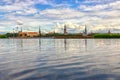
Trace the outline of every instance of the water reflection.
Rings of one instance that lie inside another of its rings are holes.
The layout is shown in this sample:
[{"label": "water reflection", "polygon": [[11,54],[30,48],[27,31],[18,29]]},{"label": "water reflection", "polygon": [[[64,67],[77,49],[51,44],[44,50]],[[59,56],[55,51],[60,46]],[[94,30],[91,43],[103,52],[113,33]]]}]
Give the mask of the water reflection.
[{"label": "water reflection", "polygon": [[20,44],[22,48],[23,46],[23,39],[20,39]]},{"label": "water reflection", "polygon": [[87,50],[87,39],[85,39],[85,50]]},{"label": "water reflection", "polygon": [[41,39],[6,39],[4,40],[0,39],[0,62],[1,60],[0,67],[0,80],[33,80],[37,79],[44,80],[60,80],[58,79],[65,80],[119,80],[120,78],[120,51],[120,40],[118,39],[45,39],[39,38]]},{"label": "water reflection", "polygon": [[39,38],[39,47],[41,50],[41,38]]},{"label": "water reflection", "polygon": [[64,47],[66,51],[66,47],[68,47],[66,45],[67,43],[65,38],[64,41]]}]

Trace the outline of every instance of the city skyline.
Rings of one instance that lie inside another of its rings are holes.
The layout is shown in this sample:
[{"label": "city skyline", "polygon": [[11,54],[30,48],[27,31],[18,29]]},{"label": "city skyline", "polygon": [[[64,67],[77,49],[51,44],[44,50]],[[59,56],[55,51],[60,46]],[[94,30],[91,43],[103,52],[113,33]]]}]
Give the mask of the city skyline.
[{"label": "city skyline", "polygon": [[93,31],[104,32],[109,30],[110,29],[115,30],[118,32],[120,32],[120,9],[119,4],[120,6],[120,1],[118,0],[36,0],[1,0],[0,3],[0,32],[9,32],[13,30],[13,28],[17,28],[16,27],[20,28],[19,24],[20,25],[22,26],[24,30],[37,31],[38,31],[39,26],[41,26],[41,30],[44,32],[56,30],[54,31],[59,32],[63,31],[64,24],[65,25],[67,25],[67,27],[70,31],[71,32],[82,32],[84,29],[85,24],[91,33],[91,31]]}]

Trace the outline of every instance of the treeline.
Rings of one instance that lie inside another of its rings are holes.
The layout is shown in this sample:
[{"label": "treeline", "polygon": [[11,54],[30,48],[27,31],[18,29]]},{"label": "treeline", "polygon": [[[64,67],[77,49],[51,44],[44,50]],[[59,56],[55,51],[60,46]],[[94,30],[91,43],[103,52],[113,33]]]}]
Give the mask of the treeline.
[{"label": "treeline", "polygon": [[8,37],[4,34],[0,34],[0,38],[6,38]]},{"label": "treeline", "polygon": [[[43,34],[35,37],[67,37],[65,38],[69,37],[74,38],[80,37],[78,38],[84,38],[84,36],[81,34],[66,34],[66,35],[62,33],[55,33],[51,34]],[[120,38],[120,34],[110,34],[106,33],[106,34],[99,33],[95,33],[93,34],[89,34],[85,37],[95,38]],[[0,34],[0,38],[14,38],[19,36],[19,34],[17,33],[7,33],[5,34]]]},{"label": "treeline", "polygon": [[52,33],[54,34],[49,34],[41,35],[41,37],[46,37],[59,36],[82,36],[82,34],[66,34],[66,35],[62,33]]},{"label": "treeline", "polygon": [[93,37],[96,38],[120,38],[120,34],[94,34]]},{"label": "treeline", "polygon": [[5,38],[14,37],[18,37],[18,33],[7,33],[5,34],[0,34],[0,38]]}]

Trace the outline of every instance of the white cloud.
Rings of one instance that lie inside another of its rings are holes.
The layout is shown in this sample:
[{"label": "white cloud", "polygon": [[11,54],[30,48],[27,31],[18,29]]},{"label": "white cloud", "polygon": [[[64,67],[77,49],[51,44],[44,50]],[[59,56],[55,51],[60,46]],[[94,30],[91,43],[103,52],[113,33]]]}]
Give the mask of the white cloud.
[{"label": "white cloud", "polygon": [[12,4],[12,0],[3,0],[3,2],[5,2],[7,4]]},{"label": "white cloud", "polygon": [[38,0],[35,2],[38,2],[42,4],[49,4],[47,0]]},{"label": "white cloud", "polygon": [[6,27],[0,26],[0,29],[4,29]]},{"label": "white cloud", "polygon": [[78,25],[80,24],[74,23],[68,21],[62,24],[58,23],[57,22],[55,29],[55,31],[59,33],[60,32],[64,33],[63,32],[65,24],[67,28],[67,31],[69,32],[74,29],[76,32],[77,33],[79,33],[81,29],[82,31],[84,28],[85,27]]},{"label": "white cloud", "polygon": [[[67,25],[69,29],[78,30],[78,31],[81,30],[81,32],[84,28],[84,25],[88,25],[89,27],[89,29],[96,28],[93,30],[99,30],[99,27],[101,27],[103,30],[102,26],[108,27],[106,24],[111,25],[114,27],[117,26],[118,28],[118,23],[120,23],[120,18],[119,20],[120,14],[120,9],[119,4],[120,6],[120,1],[117,1],[111,2],[107,4],[99,4],[91,6],[82,5],[78,6],[81,8],[79,9],[70,8],[70,4],[65,3],[61,4],[57,4],[53,2],[55,1],[43,0],[37,0],[39,1],[33,0],[15,0],[13,3],[12,0],[3,0],[7,2],[7,4],[2,6],[0,6],[0,10],[1,12],[5,12],[8,14],[2,14],[6,20],[0,22],[0,26],[8,27],[10,26],[14,26],[19,25],[15,22],[18,20],[22,21],[24,23],[23,26],[23,27],[27,29],[28,27],[32,27],[31,29],[35,28],[36,30],[35,26],[39,26],[40,25],[44,28],[48,27],[49,28],[48,30],[50,30],[50,28],[52,28],[56,26],[55,23],[57,23],[57,26],[56,31],[58,32],[62,31],[65,23]],[[53,8],[43,10],[39,10],[34,7],[35,4],[37,4],[49,5]],[[90,27],[94,25],[97,27]],[[99,26],[97,26],[101,24],[103,25],[101,26]],[[90,11],[88,12],[83,12],[85,11]],[[63,6],[66,5],[65,7]],[[9,6],[8,4],[9,2]],[[78,3],[79,5],[79,2]],[[30,16],[31,15],[33,16]],[[114,26],[113,25],[114,23]]]},{"label": "white cloud", "polygon": [[80,5],[79,8],[86,11],[95,11],[107,9],[113,9],[111,10],[116,9],[120,9],[120,7],[117,7],[120,5],[120,1],[114,1],[116,2],[112,2],[107,4],[98,4],[94,6],[92,6]]},{"label": "white cloud", "polygon": [[[118,0],[85,0],[85,1],[81,3],[86,4],[102,4],[109,3],[117,1],[120,1]],[[81,1],[77,0],[76,0],[79,4]]]},{"label": "white cloud", "polygon": [[26,12],[24,13],[29,14],[34,14],[38,12],[36,9],[32,8],[24,11]]},{"label": "white cloud", "polygon": [[18,20],[16,21],[18,25],[23,25],[23,21],[22,20]]},{"label": "white cloud", "polygon": [[40,15],[51,18],[63,19],[67,19],[76,18],[80,17],[84,15],[83,13],[77,10],[72,9],[68,8],[64,8],[62,9],[49,9],[42,11],[41,11]]}]

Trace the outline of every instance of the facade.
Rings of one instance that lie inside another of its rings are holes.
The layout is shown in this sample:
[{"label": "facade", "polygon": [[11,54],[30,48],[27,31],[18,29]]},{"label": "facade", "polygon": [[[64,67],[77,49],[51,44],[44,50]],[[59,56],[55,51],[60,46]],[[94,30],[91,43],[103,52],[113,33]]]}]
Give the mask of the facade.
[{"label": "facade", "polygon": [[40,35],[39,32],[20,32],[19,35],[19,37],[24,37],[22,38],[29,37],[36,37]]}]

